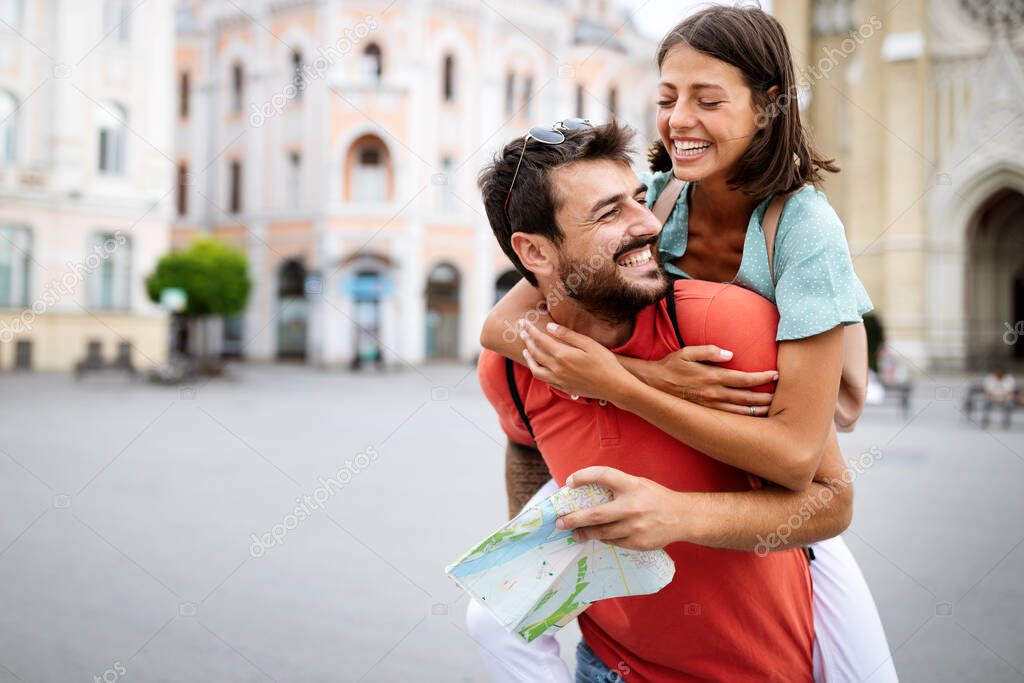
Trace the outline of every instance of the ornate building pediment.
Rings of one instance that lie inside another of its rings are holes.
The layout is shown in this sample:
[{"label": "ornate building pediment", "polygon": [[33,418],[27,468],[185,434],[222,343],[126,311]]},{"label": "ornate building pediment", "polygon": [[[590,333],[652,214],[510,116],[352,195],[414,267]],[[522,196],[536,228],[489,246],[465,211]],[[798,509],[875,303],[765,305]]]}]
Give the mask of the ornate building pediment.
[{"label": "ornate building pediment", "polygon": [[946,170],[951,176],[954,187],[969,184],[988,168],[1009,165],[1024,166],[1024,66],[1005,38],[997,38],[979,74],[971,80],[985,86],[975,90],[972,106],[964,125],[959,126],[952,154],[948,156],[949,166]]}]

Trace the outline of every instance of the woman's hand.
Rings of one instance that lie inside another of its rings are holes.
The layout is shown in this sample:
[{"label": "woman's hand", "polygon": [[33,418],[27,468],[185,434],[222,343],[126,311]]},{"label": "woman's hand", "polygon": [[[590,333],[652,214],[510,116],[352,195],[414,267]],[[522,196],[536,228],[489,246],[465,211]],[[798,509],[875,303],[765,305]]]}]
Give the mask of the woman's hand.
[{"label": "woman's hand", "polygon": [[774,393],[750,391],[749,388],[769,384],[778,379],[778,371],[747,372],[717,367],[708,363],[724,362],[732,359],[733,353],[713,345],[686,347],[665,356],[661,360],[644,363],[645,367],[636,369],[645,383],[666,393],[715,409],[743,415],[767,416]]},{"label": "woman's hand", "polygon": [[526,345],[523,355],[534,377],[568,394],[613,401],[622,394],[623,389],[631,383],[639,381],[622,366],[612,352],[591,338],[554,323],[548,323],[545,332],[529,321],[523,321],[520,335]]},{"label": "woman's hand", "polygon": [[682,498],[685,494],[674,491],[648,479],[631,475],[608,466],[596,466],[582,469],[571,475],[566,482],[572,488],[594,483],[612,491],[613,499],[606,503],[565,515],[557,520],[556,528],[573,531],[573,536],[579,542],[594,540],[604,541],[626,549],[643,550],[660,549],[673,542],[686,538],[688,533],[684,525],[689,521],[683,511]]}]

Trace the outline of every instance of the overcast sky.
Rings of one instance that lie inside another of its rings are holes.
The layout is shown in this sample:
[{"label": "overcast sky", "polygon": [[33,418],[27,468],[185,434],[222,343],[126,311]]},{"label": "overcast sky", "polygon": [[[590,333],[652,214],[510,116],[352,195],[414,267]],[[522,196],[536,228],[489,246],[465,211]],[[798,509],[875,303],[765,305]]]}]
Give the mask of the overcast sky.
[{"label": "overcast sky", "polygon": [[[639,29],[654,39],[660,39],[668,30],[682,19],[686,14],[711,4],[736,4],[731,0],[615,0],[618,4],[624,7],[633,14],[633,19]],[[770,11],[771,7],[771,0],[761,0],[761,6]]]}]

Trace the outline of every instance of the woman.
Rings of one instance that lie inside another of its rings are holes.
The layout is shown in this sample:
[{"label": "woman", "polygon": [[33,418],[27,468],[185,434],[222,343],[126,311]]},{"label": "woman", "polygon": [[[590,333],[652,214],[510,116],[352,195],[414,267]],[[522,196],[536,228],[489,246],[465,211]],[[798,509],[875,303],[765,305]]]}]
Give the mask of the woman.
[{"label": "woman", "polygon": [[[777,389],[769,396],[746,390],[765,381],[761,374],[734,373],[697,362],[727,359],[718,348],[685,349],[657,362],[618,359],[604,347],[561,327],[547,333],[542,314],[522,323],[522,338],[503,333],[510,324],[544,308],[535,289],[523,281],[498,304],[485,325],[482,345],[528,365],[536,377],[569,393],[613,401],[708,455],[789,488],[802,489],[812,478],[825,445],[833,439],[832,418],[842,365],[842,326],[857,322],[872,306],[853,269],[842,225],[826,198],[812,186],[837,167],[814,150],[801,124],[795,96],[795,80],[787,41],[779,22],[759,9],[714,7],[691,16],[671,31],[659,45],[658,146],[651,160],[660,171],[647,178],[649,207],[673,177],[687,182],[666,222],[658,250],[664,268],[674,276],[735,283],[774,301],[780,312]],[[816,675],[817,680],[895,680],[895,673],[874,604],[857,565],[840,538],[816,545],[812,569],[817,642]],[[791,193],[778,227],[771,267],[761,223],[772,196]],[[582,643],[577,655],[581,670],[600,671],[601,664]],[[740,415],[709,415],[709,407]]]}]

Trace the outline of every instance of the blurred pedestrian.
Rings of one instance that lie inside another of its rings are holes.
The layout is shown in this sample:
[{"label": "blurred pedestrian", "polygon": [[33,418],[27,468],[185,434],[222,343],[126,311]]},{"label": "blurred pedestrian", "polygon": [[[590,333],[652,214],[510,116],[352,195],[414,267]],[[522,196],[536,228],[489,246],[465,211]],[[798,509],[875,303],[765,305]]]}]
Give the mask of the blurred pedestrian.
[{"label": "blurred pedestrian", "polygon": [[984,380],[985,403],[983,409],[982,424],[983,428],[988,426],[991,411],[995,408],[1001,409],[1003,413],[1003,426],[1005,430],[1010,427],[1011,415],[1016,403],[1016,389],[1014,377],[1006,373],[1005,368],[997,366]]}]

